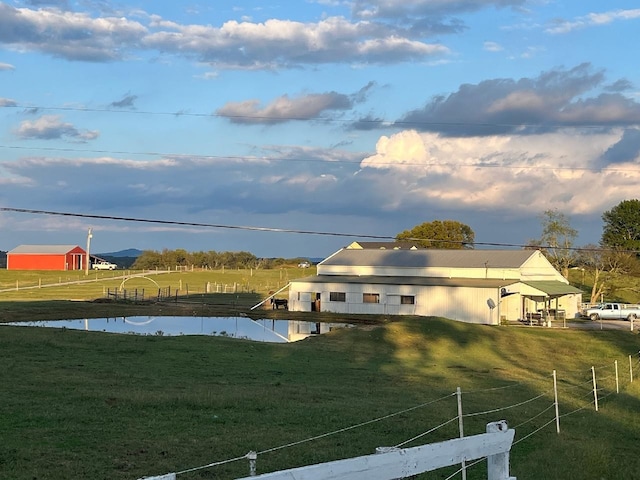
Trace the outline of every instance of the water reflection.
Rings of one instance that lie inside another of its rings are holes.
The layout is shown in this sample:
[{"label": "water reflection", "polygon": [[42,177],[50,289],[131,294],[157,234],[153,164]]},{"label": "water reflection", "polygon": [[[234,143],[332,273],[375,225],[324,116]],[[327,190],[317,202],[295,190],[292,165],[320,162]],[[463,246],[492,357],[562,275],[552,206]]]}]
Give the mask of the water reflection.
[{"label": "water reflection", "polygon": [[266,342],[275,342],[280,343],[297,341],[315,335],[326,333],[336,328],[343,328],[351,325],[345,324],[266,319],[254,320],[247,317],[193,317],[171,316],[143,317],[137,316],[75,320],[65,320],[17,322],[5,325],[40,327],[66,328],[71,329],[126,334],[165,336],[188,335],[201,335],[222,336]]}]

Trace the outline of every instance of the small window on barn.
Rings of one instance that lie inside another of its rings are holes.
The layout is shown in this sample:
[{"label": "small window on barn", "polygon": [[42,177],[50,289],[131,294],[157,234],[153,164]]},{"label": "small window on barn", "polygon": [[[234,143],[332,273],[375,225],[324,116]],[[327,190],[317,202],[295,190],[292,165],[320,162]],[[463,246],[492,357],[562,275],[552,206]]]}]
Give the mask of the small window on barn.
[{"label": "small window on barn", "polygon": [[415,296],[406,295],[402,295],[400,299],[400,303],[404,305],[411,305],[415,304]]},{"label": "small window on barn", "polygon": [[346,302],[346,293],[344,292],[330,292],[329,299],[330,301],[335,302]]},{"label": "small window on barn", "polygon": [[363,303],[380,303],[380,295],[376,293],[363,293]]}]

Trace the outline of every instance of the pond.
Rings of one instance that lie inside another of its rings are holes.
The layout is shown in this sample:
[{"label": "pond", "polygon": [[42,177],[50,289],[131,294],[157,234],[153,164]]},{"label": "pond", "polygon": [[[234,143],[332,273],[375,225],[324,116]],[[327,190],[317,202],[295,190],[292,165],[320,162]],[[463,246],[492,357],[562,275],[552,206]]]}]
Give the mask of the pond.
[{"label": "pond", "polygon": [[195,335],[221,336],[265,342],[285,343],[301,340],[310,336],[325,333],[337,328],[343,328],[352,326],[347,324],[265,319],[256,320],[246,317],[195,317],[173,316],[136,316],[132,317],[97,318],[93,319],[38,321],[8,323],[3,325],[17,326],[63,328],[113,333],[162,336]]}]

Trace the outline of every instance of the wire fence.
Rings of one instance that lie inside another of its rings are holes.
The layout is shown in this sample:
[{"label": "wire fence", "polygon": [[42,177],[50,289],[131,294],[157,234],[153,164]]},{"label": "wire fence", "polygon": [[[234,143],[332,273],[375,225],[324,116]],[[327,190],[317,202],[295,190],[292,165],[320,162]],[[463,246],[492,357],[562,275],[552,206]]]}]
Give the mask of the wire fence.
[{"label": "wire fence", "polygon": [[[579,376],[584,375],[585,379],[573,384],[571,379],[565,381],[559,380],[555,369],[549,377],[549,389],[520,401],[509,403],[511,396],[503,395],[504,404],[482,410],[465,412],[463,408],[467,400],[473,398],[475,404],[482,403],[482,395],[507,392],[511,389],[522,388],[530,390],[530,386],[523,383],[513,383],[503,386],[465,392],[459,387],[450,394],[381,416],[331,431],[257,451],[251,450],[245,454],[158,476],[142,477],[146,480],[173,480],[185,474],[234,462],[247,461],[250,475],[256,475],[258,460],[261,456],[281,450],[295,447],[378,423],[391,420],[395,417],[426,408],[442,402],[456,402],[458,414],[413,434],[408,438],[395,444],[393,448],[403,448],[430,435],[448,425],[458,422],[460,438],[464,437],[464,429],[469,420],[476,420],[486,423],[494,420],[500,412],[509,423],[509,418],[520,418],[519,423],[509,427],[516,430],[516,437],[512,447],[514,448],[536,435],[561,434],[562,419],[588,409],[598,411],[603,400],[621,392],[621,386],[628,386],[633,383],[640,371],[640,352],[628,356],[624,369],[629,371],[624,373],[617,360],[579,372]],[[481,464],[486,457],[463,465],[444,480],[450,480],[460,475],[462,479],[466,479],[466,471]],[[569,398],[566,405],[560,402],[558,398]],[[551,425],[555,425],[555,431],[550,431]]]},{"label": "wire fence", "polygon": [[254,292],[246,286],[238,283],[229,284],[213,282],[208,282],[203,285],[195,287],[180,283],[179,285],[174,287],[170,286],[155,288],[107,288],[105,291],[105,298],[114,301],[124,301],[145,302],[150,301],[178,303],[180,300],[196,294],[221,293],[227,294],[246,293]]}]

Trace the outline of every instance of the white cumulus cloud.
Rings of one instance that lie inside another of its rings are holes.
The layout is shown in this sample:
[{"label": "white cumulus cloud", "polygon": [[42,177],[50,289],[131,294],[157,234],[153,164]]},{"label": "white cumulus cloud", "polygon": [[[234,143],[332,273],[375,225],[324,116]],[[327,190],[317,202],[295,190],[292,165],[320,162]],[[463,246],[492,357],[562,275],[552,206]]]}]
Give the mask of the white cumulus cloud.
[{"label": "white cumulus cloud", "polygon": [[622,139],[622,130],[597,134],[575,130],[527,136],[446,137],[435,133],[419,133],[411,130],[380,138],[376,146],[376,153],[361,161],[362,169],[380,171],[379,178],[384,182],[385,194],[393,203],[404,204],[419,202],[434,202],[454,208],[467,207],[532,213],[558,207],[570,214],[583,214],[601,211],[618,200],[637,196],[637,186],[640,182],[639,155],[613,167],[601,167],[602,156]]}]

